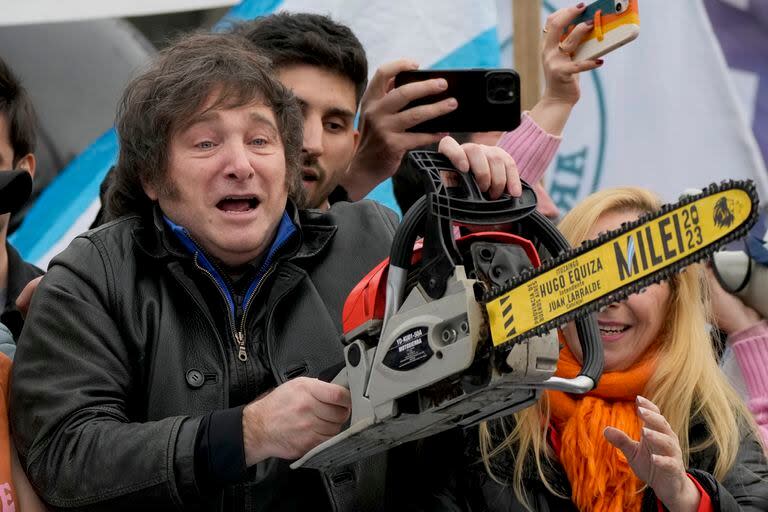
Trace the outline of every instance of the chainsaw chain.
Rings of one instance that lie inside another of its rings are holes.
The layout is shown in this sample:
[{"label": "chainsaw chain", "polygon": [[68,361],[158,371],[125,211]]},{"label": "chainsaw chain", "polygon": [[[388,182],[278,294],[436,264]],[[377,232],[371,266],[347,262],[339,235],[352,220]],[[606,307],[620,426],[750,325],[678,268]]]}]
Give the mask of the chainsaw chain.
[{"label": "chainsaw chain", "polygon": [[[538,327],[522,333],[508,340],[495,348],[501,349],[534,336],[539,336],[579,318],[598,311],[604,307],[627,298],[628,296],[639,292],[650,285],[667,280],[675,274],[692,264],[706,259],[724,245],[746,235],[758,218],[758,208],[753,207],[748,218],[741,226],[717,241],[702,248],[665,268],[656,271],[607,295],[547,322]],[[623,223],[620,228],[604,233],[594,239],[583,242],[580,246],[564,252],[552,259],[545,261],[539,268],[523,270],[519,275],[502,286],[493,286],[478,298],[478,302],[486,304],[548,271],[566,262],[643,224],[705,197],[731,189],[741,189],[748,193],[753,205],[759,202],[754,183],[746,180],[727,180],[719,184],[713,183],[695,195],[687,196],[676,202],[663,205],[659,211],[644,215],[634,221]]]}]

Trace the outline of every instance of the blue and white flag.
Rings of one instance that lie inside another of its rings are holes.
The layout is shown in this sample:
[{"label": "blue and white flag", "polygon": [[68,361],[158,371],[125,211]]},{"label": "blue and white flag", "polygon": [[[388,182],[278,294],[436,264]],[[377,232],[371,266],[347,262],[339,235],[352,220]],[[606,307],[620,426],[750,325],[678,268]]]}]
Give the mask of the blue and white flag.
[{"label": "blue and white flag", "polygon": [[[548,191],[560,209],[566,211],[591,192],[608,187],[634,185],[650,188],[672,202],[687,188],[697,188],[729,178],[747,178],[755,180],[761,198],[768,198],[768,179],[763,158],[750,126],[751,118],[745,111],[739,84],[749,82],[752,93],[749,111],[757,116],[754,120],[757,135],[768,125],[768,117],[753,109],[756,102],[764,108],[768,99],[767,58],[766,1],[760,0],[707,0],[707,4],[739,4],[752,7],[744,10],[725,5],[711,21],[701,0],[675,1],[639,0],[640,35],[635,41],[605,56],[604,67],[580,77],[582,95],[564,132],[560,150],[546,175]],[[743,63],[734,55],[730,64],[753,73],[749,81],[735,82],[711,24],[752,49],[742,54]],[[511,63],[511,26],[508,0],[498,0],[503,63]],[[569,0],[543,0],[543,17],[559,8],[575,4]],[[728,27],[719,12],[726,7],[729,12]],[[761,17],[762,28],[755,27]]]},{"label": "blue and white flag", "polygon": [[[499,62],[499,52],[495,5],[479,3],[468,0],[407,2],[400,0],[328,0],[322,1],[300,0],[245,0],[232,8],[225,19],[251,19],[279,10],[313,12],[330,15],[335,19],[350,26],[366,48],[372,74],[380,64],[400,58],[412,58],[426,68],[495,67]],[[67,167],[41,195],[21,226],[11,237],[11,241],[25,259],[45,269],[52,257],[65,248],[74,237],[88,228],[99,208],[98,188],[108,169],[116,162],[117,142],[114,131],[110,131],[98,140]],[[370,197],[397,209],[389,180],[372,192]]]},{"label": "blue and white flag", "polygon": [[[678,1],[640,0],[641,33],[639,39],[605,57],[605,66],[581,77],[582,96],[564,133],[561,148],[546,176],[548,189],[562,211],[599,188],[623,185],[641,185],[652,189],[671,202],[684,190],[728,178],[754,178],[762,197],[768,197],[768,177],[755,134],[760,138],[766,155],[768,83],[766,76],[766,4],[761,0],[702,0]],[[246,0],[231,9],[229,18],[248,19],[280,10],[321,12],[351,26],[366,48],[372,73],[382,63],[407,56],[426,68],[511,66],[511,17],[509,0],[491,2],[422,0],[418,2],[398,0]],[[98,184],[116,156],[115,135],[107,134],[73,163],[46,191],[12,240],[24,257],[45,268],[51,256],[66,246],[74,235],[88,227],[98,206]],[[747,37],[746,47],[762,51],[761,65],[739,60],[747,54],[723,35],[727,30],[734,41]],[[372,192],[371,197],[394,207],[391,185],[387,181]],[[542,18],[573,0],[543,0]],[[763,23],[758,28],[746,30],[745,20]],[[735,80],[727,64],[742,71]],[[716,36],[716,31],[722,41],[725,55]],[[710,23],[704,1],[713,19]]]}]

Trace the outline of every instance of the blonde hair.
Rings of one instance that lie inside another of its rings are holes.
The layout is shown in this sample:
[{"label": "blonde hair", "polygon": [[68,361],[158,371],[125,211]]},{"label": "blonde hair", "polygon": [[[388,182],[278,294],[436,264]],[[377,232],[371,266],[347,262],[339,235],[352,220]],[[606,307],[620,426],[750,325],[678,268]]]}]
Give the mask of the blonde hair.
[{"label": "blonde hair", "polygon": [[[669,311],[657,348],[657,366],[643,393],[658,406],[673,430],[678,433],[684,463],[688,464],[691,454],[714,446],[717,453],[714,475],[720,481],[734,464],[744,428],[753,431],[755,439],[760,440],[755,423],[743,402],[728,382],[718,365],[715,350],[705,326],[711,320],[707,283],[701,265],[692,265],[671,279]],[[546,392],[538,404],[514,414],[512,430],[507,433],[508,426],[498,423],[493,426],[482,424],[480,430],[480,445],[486,469],[495,480],[491,459],[503,453],[511,454],[515,462],[511,477],[512,488],[519,501],[530,510],[523,481],[527,465],[533,463],[543,483],[552,493],[559,494],[546,477],[546,469],[554,456],[547,442],[549,409]],[[660,210],[661,202],[655,194],[641,188],[629,187],[600,191],[586,198],[564,217],[558,228],[573,246],[581,244],[600,216],[609,212],[652,212]],[[706,438],[692,446],[688,436],[692,417],[700,417],[706,427]],[[501,443],[493,444],[499,429],[505,437]]]}]

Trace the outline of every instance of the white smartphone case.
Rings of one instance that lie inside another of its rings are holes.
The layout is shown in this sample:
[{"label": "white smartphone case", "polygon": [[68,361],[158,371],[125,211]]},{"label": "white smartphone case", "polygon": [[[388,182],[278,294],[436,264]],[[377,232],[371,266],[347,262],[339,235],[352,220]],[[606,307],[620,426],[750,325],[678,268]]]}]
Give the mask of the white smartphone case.
[{"label": "white smartphone case", "polygon": [[595,39],[590,39],[579,46],[573,56],[574,60],[586,60],[598,58],[624,45],[638,37],[640,30],[639,24],[624,24],[616,28],[605,33],[602,41]]}]

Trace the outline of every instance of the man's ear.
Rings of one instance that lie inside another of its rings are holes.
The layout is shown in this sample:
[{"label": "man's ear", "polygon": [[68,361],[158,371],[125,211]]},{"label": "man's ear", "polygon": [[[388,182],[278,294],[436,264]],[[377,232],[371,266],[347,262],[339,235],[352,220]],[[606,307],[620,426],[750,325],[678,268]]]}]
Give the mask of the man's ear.
[{"label": "man's ear", "polygon": [[30,153],[19,159],[15,167],[18,170],[26,170],[34,178],[36,167],[36,159],[33,153]]},{"label": "man's ear", "polygon": [[354,140],[354,146],[353,155],[356,154],[360,141],[360,133],[358,129],[355,129],[353,134]]},{"label": "man's ear", "polygon": [[151,201],[158,201],[158,195],[156,187],[143,179],[141,179],[141,184],[143,189],[145,193]]}]

